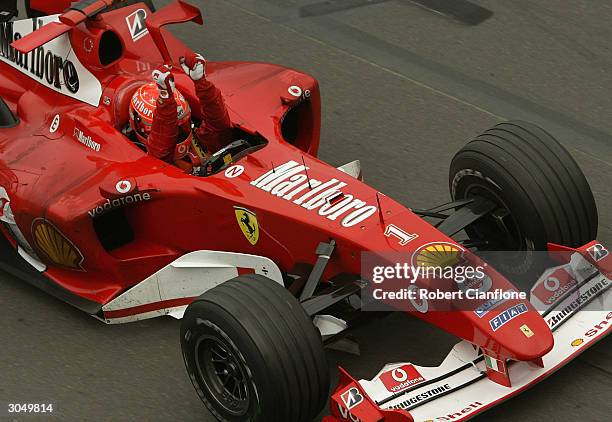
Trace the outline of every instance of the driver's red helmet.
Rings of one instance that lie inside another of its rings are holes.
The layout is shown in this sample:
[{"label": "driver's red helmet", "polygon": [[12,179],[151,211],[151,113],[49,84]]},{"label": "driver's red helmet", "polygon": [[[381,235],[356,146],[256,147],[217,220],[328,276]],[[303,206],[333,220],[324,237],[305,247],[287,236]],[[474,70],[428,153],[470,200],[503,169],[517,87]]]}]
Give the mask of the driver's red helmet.
[{"label": "driver's red helmet", "polygon": [[[140,141],[145,142],[151,131],[154,116],[157,105],[157,101],[159,93],[156,83],[151,82],[143,85],[135,92],[130,103],[130,113],[129,111],[130,124],[136,135]],[[174,89],[174,95],[177,105],[177,113],[180,137],[176,143],[181,143],[191,135],[191,111],[188,103],[178,89]]]}]

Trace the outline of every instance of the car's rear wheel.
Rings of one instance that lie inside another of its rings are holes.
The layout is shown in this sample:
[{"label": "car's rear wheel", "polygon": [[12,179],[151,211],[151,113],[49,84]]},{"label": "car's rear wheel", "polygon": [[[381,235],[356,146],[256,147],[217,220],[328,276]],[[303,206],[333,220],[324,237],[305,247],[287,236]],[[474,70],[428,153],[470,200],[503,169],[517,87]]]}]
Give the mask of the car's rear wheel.
[{"label": "car's rear wheel", "polygon": [[449,180],[452,198],[456,200],[479,196],[494,201],[498,208],[491,214],[477,221],[466,229],[467,236],[482,250],[506,251],[498,265],[503,272],[511,274],[527,274],[540,266],[541,260],[531,251],[546,251],[548,241],[576,248],[596,238],[598,220],[597,211],[593,195],[584,174],[566,149],[547,132],[535,125],[519,121],[512,121],[496,125],[465,145],[455,156],[451,162]]},{"label": "car's rear wheel", "polygon": [[206,406],[219,420],[260,422],[311,421],[325,405],[329,389],[329,372],[320,334],[298,301],[281,285],[261,275],[244,275],[226,282],[206,292],[187,308],[181,327],[181,344],[186,367],[195,389]]}]

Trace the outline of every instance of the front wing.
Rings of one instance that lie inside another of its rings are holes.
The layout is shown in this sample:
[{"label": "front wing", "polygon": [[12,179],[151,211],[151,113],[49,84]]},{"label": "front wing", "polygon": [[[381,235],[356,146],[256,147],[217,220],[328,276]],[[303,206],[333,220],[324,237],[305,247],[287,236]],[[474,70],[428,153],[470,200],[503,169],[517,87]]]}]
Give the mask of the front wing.
[{"label": "front wing", "polygon": [[[340,367],[340,381],[330,400],[331,416],[324,417],[324,422],[352,421],[357,422],[414,422],[464,421],[518,394],[549,376],[608,335],[612,329],[612,293],[609,289],[611,283],[609,267],[612,263],[612,257],[606,257],[605,265],[597,265],[596,271],[562,296],[541,313],[554,335],[554,348],[543,357],[542,366],[537,363],[512,361],[504,362],[491,360],[481,354],[480,350],[467,341],[457,343],[439,367],[423,367],[408,363],[387,364],[372,380],[356,380]],[[487,366],[508,371],[512,386],[506,387],[492,381],[486,376]]]}]

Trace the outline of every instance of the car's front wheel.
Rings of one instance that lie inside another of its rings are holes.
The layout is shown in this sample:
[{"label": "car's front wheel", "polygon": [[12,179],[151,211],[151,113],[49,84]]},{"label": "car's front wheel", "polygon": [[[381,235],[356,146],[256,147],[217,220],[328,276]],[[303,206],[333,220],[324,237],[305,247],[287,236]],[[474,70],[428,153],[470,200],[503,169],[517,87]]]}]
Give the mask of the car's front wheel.
[{"label": "car's front wheel", "polygon": [[596,237],[598,220],[596,207],[592,192],[583,173],[567,150],[547,132],[536,125],[519,121],[500,123],[469,142],[456,154],[451,163],[449,181],[452,198],[458,200],[473,197],[483,197],[495,203],[497,207],[492,213],[469,226],[466,231],[473,243],[480,244],[479,250],[505,251],[498,268],[507,274],[526,275],[540,267],[532,251],[546,251],[548,242],[577,247],[592,241]]},{"label": "car's front wheel", "polygon": [[320,334],[298,301],[281,285],[261,275],[244,275],[226,282],[206,292],[187,308],[181,327],[181,344],[186,368],[199,397],[218,420],[225,421],[277,422],[310,422],[325,405],[329,389],[329,372]]}]

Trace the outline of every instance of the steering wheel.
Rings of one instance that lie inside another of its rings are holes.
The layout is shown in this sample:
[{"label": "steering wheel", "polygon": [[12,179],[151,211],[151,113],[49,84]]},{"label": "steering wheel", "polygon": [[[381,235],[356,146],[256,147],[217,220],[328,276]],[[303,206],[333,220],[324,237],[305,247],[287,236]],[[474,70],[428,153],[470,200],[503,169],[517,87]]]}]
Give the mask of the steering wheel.
[{"label": "steering wheel", "polygon": [[247,140],[241,139],[231,143],[225,147],[216,152],[201,164],[199,170],[194,171],[194,175],[203,177],[223,171],[233,163],[253,151],[260,148],[260,145],[252,146]]}]

